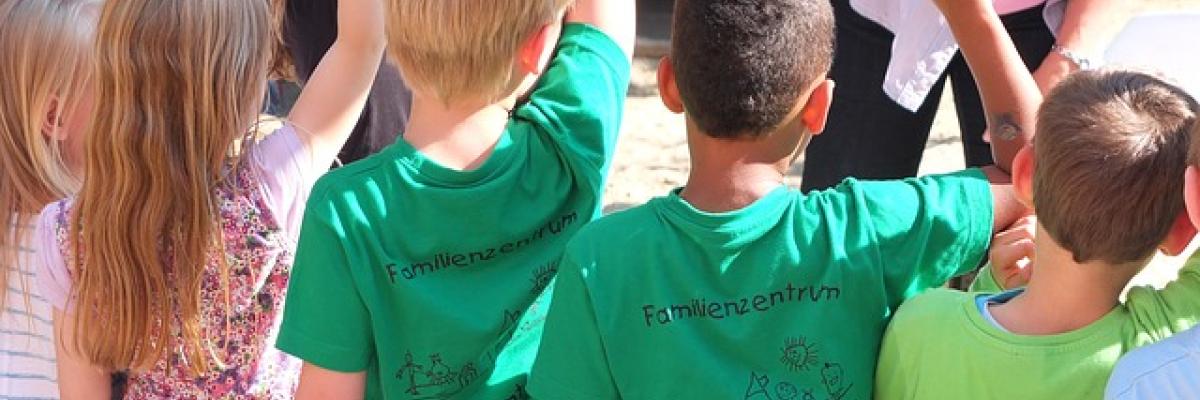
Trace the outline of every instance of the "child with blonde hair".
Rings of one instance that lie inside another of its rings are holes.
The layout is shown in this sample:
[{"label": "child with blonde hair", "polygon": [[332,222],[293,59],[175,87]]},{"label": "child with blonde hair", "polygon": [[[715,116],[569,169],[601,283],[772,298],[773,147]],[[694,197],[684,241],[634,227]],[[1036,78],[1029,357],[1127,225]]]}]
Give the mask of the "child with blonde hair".
[{"label": "child with blonde hair", "polygon": [[39,222],[42,263],[38,279],[45,296],[53,305],[60,385],[64,398],[109,398],[109,372],[129,369],[128,398],[292,398],[300,363],[273,349],[303,207],[313,181],[331,162],[358,119],[384,46],[382,14],[378,0],[342,0],[339,15],[341,29],[336,43],[298,100],[288,125],[260,141],[249,137],[262,101],[271,57],[267,2],[238,0],[124,0],[107,2],[101,11],[97,35],[96,95],[106,103],[98,109],[86,144],[84,181],[78,195],[46,207]]},{"label": "child with blonde hair", "polygon": [[58,398],[57,375],[51,321],[51,306],[35,287],[33,279],[38,248],[32,243],[36,214],[47,204],[77,190],[81,138],[90,114],[91,94],[87,87],[89,53],[97,2],[86,0],[0,0],[0,61],[0,127],[0,223],[6,228],[0,236],[0,287],[5,287],[6,293],[0,297],[0,398]]},{"label": "child with blonde hair", "polygon": [[572,9],[570,0],[392,0],[389,13],[389,50],[414,92],[412,112],[404,137],[381,153],[331,173],[318,183],[307,211],[278,347],[306,361],[297,398],[499,399],[526,398],[523,387],[540,338],[543,303],[535,301],[554,276],[564,244],[582,226],[599,215],[601,195],[620,125],[629,80],[635,1],[625,0],[578,0]]}]

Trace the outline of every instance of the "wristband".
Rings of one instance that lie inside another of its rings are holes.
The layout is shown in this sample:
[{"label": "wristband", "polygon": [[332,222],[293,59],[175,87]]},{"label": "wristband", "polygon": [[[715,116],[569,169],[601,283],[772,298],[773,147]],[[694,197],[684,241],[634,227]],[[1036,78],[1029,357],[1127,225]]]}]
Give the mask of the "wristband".
[{"label": "wristband", "polygon": [[1091,59],[1080,55],[1065,47],[1058,44],[1054,44],[1051,49],[1054,52],[1065,58],[1076,66],[1080,70],[1090,70],[1094,67]]}]

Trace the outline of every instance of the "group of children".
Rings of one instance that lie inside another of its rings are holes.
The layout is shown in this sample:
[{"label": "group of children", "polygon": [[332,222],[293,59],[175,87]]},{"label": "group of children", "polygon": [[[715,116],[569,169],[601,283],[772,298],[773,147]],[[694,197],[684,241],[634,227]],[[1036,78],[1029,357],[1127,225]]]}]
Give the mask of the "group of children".
[{"label": "group of children", "polygon": [[[338,0],[338,38],[307,83],[283,127],[263,137],[255,133],[271,60],[272,16],[265,0],[0,0],[0,206],[10,229],[0,239],[7,291],[0,328],[0,398],[47,399],[167,398],[438,399],[817,399],[1100,398],[1121,355],[1197,325],[1200,313],[1200,259],[1189,262],[1165,290],[1135,288],[1123,303],[1119,293],[1157,251],[1180,254],[1200,227],[1200,151],[1197,101],[1158,77],[1131,71],[1080,72],[1042,98],[988,0],[937,0],[973,69],[988,116],[996,166],[901,181],[848,181],[833,189],[805,194],[784,185],[783,176],[814,135],[822,133],[836,84],[826,78],[833,56],[833,14],[827,0],[677,0],[671,53],[658,66],[659,92],[667,109],[685,115],[692,166],[686,186],[632,209],[601,218],[601,198],[619,131],[630,74],[636,2],[629,0]],[[357,121],[384,50],[414,91],[411,117],[401,139],[381,153],[325,174]],[[1107,398],[1195,398],[1196,333],[1186,333],[1132,355],[1115,373]],[[972,293],[936,289],[989,257]],[[1034,257],[1033,266],[1022,270],[1000,254]],[[129,377],[115,391],[113,373]]]}]

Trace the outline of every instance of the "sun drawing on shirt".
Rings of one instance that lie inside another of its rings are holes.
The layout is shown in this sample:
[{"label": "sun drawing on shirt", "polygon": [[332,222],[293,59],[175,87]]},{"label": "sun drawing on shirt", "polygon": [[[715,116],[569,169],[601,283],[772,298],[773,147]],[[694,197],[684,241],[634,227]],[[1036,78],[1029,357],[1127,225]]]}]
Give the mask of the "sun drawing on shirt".
[{"label": "sun drawing on shirt", "polygon": [[814,344],[807,343],[804,337],[786,339],[784,347],[782,349],[781,363],[794,371],[804,371],[817,365],[818,361],[818,351]]}]

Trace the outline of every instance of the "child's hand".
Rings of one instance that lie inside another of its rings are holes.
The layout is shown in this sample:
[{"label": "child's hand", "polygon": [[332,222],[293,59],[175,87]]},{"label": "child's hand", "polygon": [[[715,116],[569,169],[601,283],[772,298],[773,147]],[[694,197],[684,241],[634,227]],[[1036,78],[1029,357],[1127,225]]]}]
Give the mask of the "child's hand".
[{"label": "child's hand", "polygon": [[1008,229],[996,235],[989,253],[993,277],[1003,288],[1008,289],[1025,286],[1029,281],[1032,271],[1035,254],[1034,235],[1037,224],[1036,216],[1030,215],[1019,220]]}]

